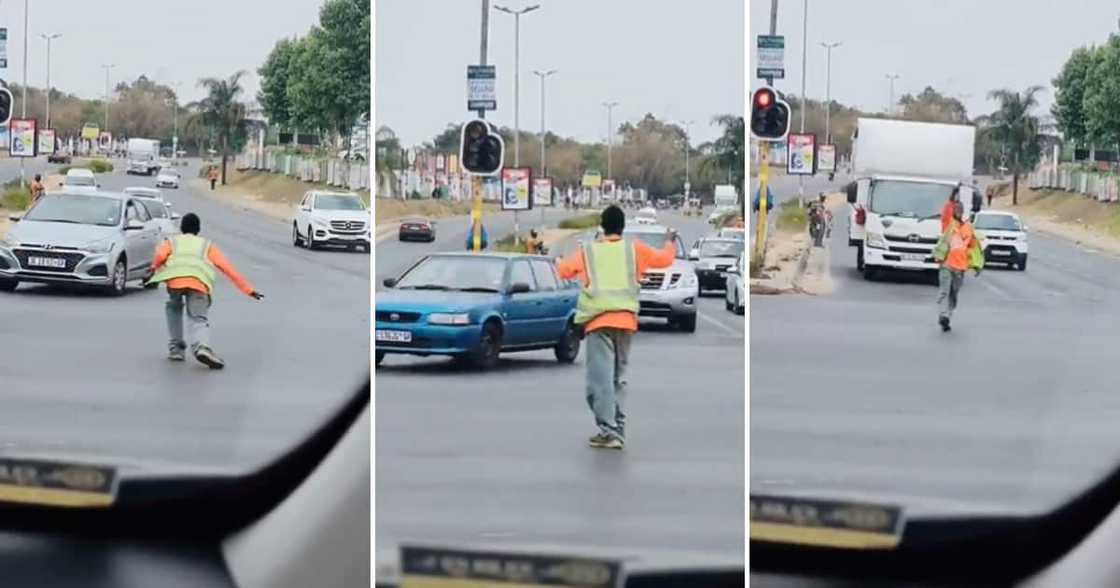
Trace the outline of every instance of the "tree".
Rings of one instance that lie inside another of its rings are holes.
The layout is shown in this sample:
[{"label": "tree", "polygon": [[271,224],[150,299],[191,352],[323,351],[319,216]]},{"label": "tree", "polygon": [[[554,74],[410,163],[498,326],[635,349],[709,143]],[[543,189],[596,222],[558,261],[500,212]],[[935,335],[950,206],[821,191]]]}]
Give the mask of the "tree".
[{"label": "tree", "polygon": [[1094,60],[1093,54],[1095,50],[1082,47],[1075,50],[1064,65],[1061,72],[1052,82],[1055,88],[1055,101],[1051,108],[1051,112],[1057,121],[1058,127],[1066,139],[1082,144],[1086,141],[1088,135],[1085,108],[1085,91],[1089,70]]},{"label": "tree", "polygon": [[712,154],[700,163],[700,169],[716,168],[730,171],[730,179],[740,196],[740,201],[744,203],[747,198],[743,198],[744,188],[745,146],[745,124],[744,117],[730,114],[726,114],[713,117],[712,122],[723,126],[723,134],[713,142],[704,147]]},{"label": "tree", "polygon": [[953,124],[968,124],[968,118],[966,110],[962,103],[955,98],[942,95],[931,87],[927,86],[922,92],[916,95],[905,94],[898,102],[902,107],[901,119],[923,122]]},{"label": "tree", "polygon": [[236,145],[244,139],[246,107],[240,100],[244,90],[240,82],[247,72],[242,70],[232,74],[228,79],[204,78],[199,81],[199,86],[205,88],[209,95],[190,106],[197,112],[194,117],[212,131],[220,144],[221,154],[221,183],[226,186],[226,167],[231,145]]},{"label": "tree", "polygon": [[1083,89],[1084,132],[1087,138],[1097,144],[1108,145],[1114,149],[1120,147],[1120,92],[1120,35],[1113,35],[1108,43],[1094,51],[1087,67]]},{"label": "tree", "polygon": [[1027,169],[1033,168],[1041,156],[1043,140],[1040,134],[1041,122],[1032,112],[1038,105],[1037,94],[1044,89],[1040,86],[1032,86],[1021,92],[1005,89],[992,90],[988,98],[999,102],[999,108],[987,117],[988,125],[994,139],[1003,145],[1009,155],[1013,177],[1012,185],[1013,205],[1017,205],[1018,177]]},{"label": "tree", "polygon": [[271,123],[286,127],[290,124],[292,118],[290,104],[288,98],[288,89],[293,57],[296,52],[298,41],[290,39],[282,39],[276,43],[265,62],[258,70],[260,77],[260,89],[257,95],[257,99],[265,115]]}]

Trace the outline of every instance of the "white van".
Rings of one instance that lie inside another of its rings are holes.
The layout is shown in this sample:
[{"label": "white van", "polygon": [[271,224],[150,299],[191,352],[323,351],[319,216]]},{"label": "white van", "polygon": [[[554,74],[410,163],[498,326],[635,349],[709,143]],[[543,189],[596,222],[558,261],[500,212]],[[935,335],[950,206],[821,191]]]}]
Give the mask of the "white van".
[{"label": "white van", "polygon": [[938,269],[931,253],[940,237],[940,212],[953,190],[960,189],[960,202],[972,203],[972,211],[978,211],[981,200],[971,181],[973,169],[975,128],[971,126],[860,118],[853,139],[852,163],[855,179],[845,188],[850,206],[849,245],[857,248],[856,266],[868,280],[873,280],[884,270],[925,271]]}]

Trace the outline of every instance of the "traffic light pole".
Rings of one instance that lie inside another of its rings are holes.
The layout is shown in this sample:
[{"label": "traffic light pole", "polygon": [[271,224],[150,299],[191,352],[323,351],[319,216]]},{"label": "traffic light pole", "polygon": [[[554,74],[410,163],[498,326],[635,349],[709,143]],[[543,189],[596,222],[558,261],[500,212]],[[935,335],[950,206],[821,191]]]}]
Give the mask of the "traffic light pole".
[{"label": "traffic light pole", "polygon": [[[472,208],[471,215],[472,251],[476,253],[481,251],[482,201],[482,178],[477,175],[472,175]],[[487,65],[488,27],[490,4],[489,0],[481,0],[480,65]],[[485,109],[478,109],[478,115],[479,119],[485,119]]]},{"label": "traffic light pole", "polygon": [[765,265],[765,248],[767,224],[767,206],[769,202],[767,195],[769,142],[765,141],[759,141],[759,201],[756,225],[754,260],[752,264],[756,272],[761,273]]}]

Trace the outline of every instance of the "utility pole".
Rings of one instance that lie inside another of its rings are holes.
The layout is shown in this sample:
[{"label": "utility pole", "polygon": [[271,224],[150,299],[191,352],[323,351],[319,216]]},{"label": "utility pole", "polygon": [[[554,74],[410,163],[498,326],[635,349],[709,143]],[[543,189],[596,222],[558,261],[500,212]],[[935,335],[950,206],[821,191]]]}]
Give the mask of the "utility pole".
[{"label": "utility pole", "polygon": [[105,70],[106,77],[105,94],[105,117],[104,130],[108,131],[109,127],[110,91],[110,70],[116,66],[116,64],[103,64],[102,66]]},{"label": "utility pole", "polygon": [[823,42],[819,44],[826,49],[827,55],[826,94],[826,139],[825,144],[831,144],[831,126],[830,122],[831,100],[830,88],[831,86],[831,52],[833,48],[840,46],[843,42],[825,43]]},{"label": "utility pole", "polygon": [[[545,71],[535,70],[533,73],[539,77],[540,81],[541,107],[541,129],[540,138],[541,150],[539,172],[542,178],[547,177],[546,158],[546,148],[545,144],[546,138],[546,122],[545,111],[546,105],[545,98],[546,94],[545,89],[545,82],[547,77],[556,73],[559,71],[554,69]],[[544,209],[542,206],[540,212],[542,226],[544,222]],[[551,203],[552,194],[550,192],[549,199]]]},{"label": "utility pole", "polygon": [[[471,175],[472,205],[471,216],[472,220],[471,235],[471,250],[477,254],[481,249],[482,203],[482,177],[477,175]],[[488,32],[489,14],[489,0],[481,0],[480,39],[480,54],[479,65],[487,65]],[[485,109],[478,109],[478,115],[480,119],[485,119]]]},{"label": "utility pole", "polygon": [[[765,263],[765,253],[768,228],[767,209],[768,172],[769,164],[769,141],[759,141],[759,209],[757,214],[755,244],[750,271],[751,277],[755,277],[756,272],[761,273]],[[778,0],[771,0],[770,24],[769,35],[776,35]],[[744,197],[743,208],[749,198],[749,177],[747,193]],[[773,86],[773,78],[767,78],[768,85]],[[802,102],[802,115],[804,118],[804,102]]]},{"label": "utility pole", "polygon": [[685,132],[685,156],[686,161],[685,172],[685,186],[684,195],[686,204],[690,196],[690,142],[690,126],[696,122],[694,121],[684,121],[683,124]]},{"label": "utility pole", "polygon": [[887,74],[886,77],[889,81],[890,86],[889,101],[887,111],[888,116],[893,115],[895,111],[894,88],[894,82],[901,77],[896,74]]},{"label": "utility pole", "polygon": [[605,179],[612,179],[611,166],[611,151],[613,143],[613,121],[612,116],[613,108],[620,104],[616,101],[604,102],[602,103],[607,109],[607,175]]},{"label": "utility pole", "polygon": [[520,45],[519,41],[520,19],[521,15],[530,12],[539,8],[539,5],[533,5],[519,10],[513,10],[509,8],[501,6],[495,6],[496,10],[513,15],[515,19],[515,87],[514,110],[515,116],[514,157],[514,166],[519,168],[520,164],[519,158],[520,156],[519,141],[520,134],[519,117],[519,74],[520,70],[519,61],[519,51]]},{"label": "utility pole", "polygon": [[[28,48],[29,26],[29,1],[25,0],[24,5],[23,58],[23,75],[21,105],[22,113],[20,118],[26,118],[27,95],[28,79]],[[24,157],[20,157],[20,183],[21,189],[26,186]]]},{"label": "utility pole", "polygon": [[[801,103],[800,124],[800,133],[805,134],[806,113],[807,109],[806,94],[807,60],[807,26],[808,0],[804,0],[803,5],[803,26],[802,49]],[[805,201],[804,196],[804,175],[798,174],[798,192],[799,206],[804,206]]]},{"label": "utility pole", "polygon": [[178,92],[182,82],[173,82],[172,85],[175,91],[172,97],[173,101],[173,147],[172,160],[178,160],[178,126],[177,122],[178,100]]},{"label": "utility pole", "polygon": [[46,118],[45,128],[51,128],[51,93],[52,89],[50,76],[51,70],[51,50],[52,40],[61,36],[61,33],[53,34],[40,34],[40,37],[47,41],[47,62],[46,83],[47,87],[46,96]]}]

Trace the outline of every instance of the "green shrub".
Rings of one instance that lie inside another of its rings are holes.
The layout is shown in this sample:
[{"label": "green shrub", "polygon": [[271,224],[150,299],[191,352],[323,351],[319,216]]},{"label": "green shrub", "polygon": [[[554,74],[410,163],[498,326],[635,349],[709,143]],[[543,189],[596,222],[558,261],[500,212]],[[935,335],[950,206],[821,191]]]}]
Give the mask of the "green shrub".
[{"label": "green shrub", "polygon": [[15,211],[21,211],[26,210],[30,203],[30,192],[29,188],[19,188],[17,179],[17,185],[13,186],[6,186],[3,196],[0,196],[0,208]]},{"label": "green shrub", "polygon": [[808,227],[808,215],[806,210],[799,206],[799,202],[795,199],[791,199],[781,204],[777,208],[777,212],[776,225],[779,230],[794,232],[805,231]]},{"label": "green shrub", "polygon": [[87,167],[95,173],[108,173],[113,171],[114,167],[112,163],[104,159],[92,159],[89,163]]},{"label": "green shrub", "polygon": [[600,214],[596,213],[592,213],[562,220],[557,226],[562,229],[574,229],[576,230],[591,229],[598,227],[600,223]]}]

